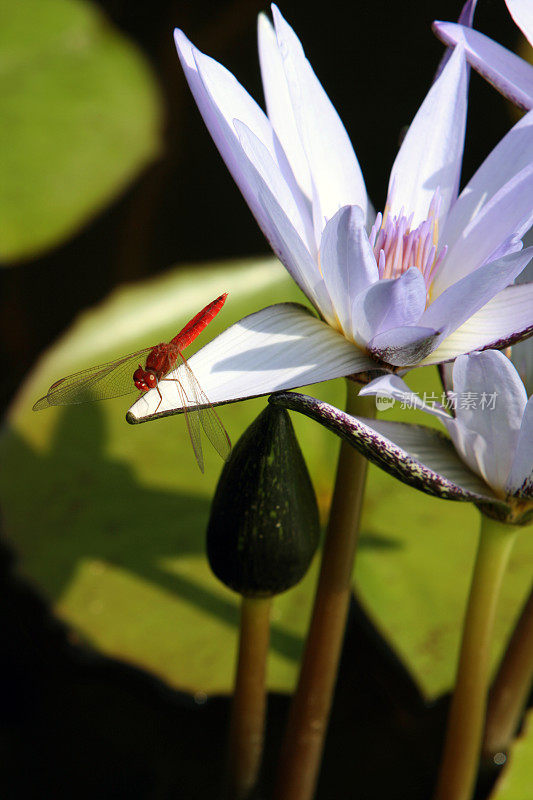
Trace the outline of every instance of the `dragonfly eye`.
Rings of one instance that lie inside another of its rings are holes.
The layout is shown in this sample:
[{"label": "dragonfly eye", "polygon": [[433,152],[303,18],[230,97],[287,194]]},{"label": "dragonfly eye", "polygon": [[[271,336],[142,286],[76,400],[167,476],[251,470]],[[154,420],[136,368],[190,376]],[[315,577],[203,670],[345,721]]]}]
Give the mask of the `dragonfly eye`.
[{"label": "dragonfly eye", "polygon": [[153,372],[147,371],[146,373],[145,371],[144,379],[149,388],[154,388],[158,385],[158,381],[156,376]]},{"label": "dragonfly eye", "polygon": [[148,391],[149,388],[152,388],[148,380],[152,377],[150,373],[146,373],[144,369],[140,366],[133,372],[133,380],[136,387],[139,391]]}]

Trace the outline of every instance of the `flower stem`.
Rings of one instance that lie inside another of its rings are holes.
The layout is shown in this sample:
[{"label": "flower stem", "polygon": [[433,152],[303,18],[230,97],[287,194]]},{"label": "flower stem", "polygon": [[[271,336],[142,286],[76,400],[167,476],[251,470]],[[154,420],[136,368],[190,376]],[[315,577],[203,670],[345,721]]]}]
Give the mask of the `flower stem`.
[{"label": "flower stem", "polygon": [[463,628],[463,634],[455,688],[450,709],[442,762],[434,800],[470,800],[474,791],[480,754],[489,680],[491,645],[496,608],[504,573],[516,535],[516,528],[481,515],[481,528],[479,542]]},{"label": "flower stem", "polygon": [[[341,446],[333,495],[313,613],[301,667],[299,681],[291,704],[285,737],[282,746],[274,800],[309,800],[313,797],[318,776],[342,646],[351,592],[351,581],[367,467],[367,460],[343,440]],[[357,397],[358,387],[348,380],[347,411],[351,414],[372,417],[375,412],[375,400]]]},{"label": "flower stem", "polygon": [[526,704],[533,679],[533,590],[532,588],[513,633],[490,692],[483,748],[484,755],[491,756],[495,753],[507,750],[518,727],[523,710]]},{"label": "flower stem", "polygon": [[259,598],[251,598],[243,597],[241,603],[241,614],[239,650],[230,723],[227,795],[228,800],[245,800],[250,797],[256,783],[260,767],[263,747],[266,700],[265,682],[270,633],[270,613],[272,601],[271,597]]}]

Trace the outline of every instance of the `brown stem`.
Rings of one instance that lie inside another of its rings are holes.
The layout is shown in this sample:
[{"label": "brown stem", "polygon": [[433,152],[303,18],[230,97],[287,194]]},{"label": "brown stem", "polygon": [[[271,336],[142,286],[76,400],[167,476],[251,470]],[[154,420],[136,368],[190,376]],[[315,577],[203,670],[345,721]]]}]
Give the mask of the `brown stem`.
[{"label": "brown stem", "polygon": [[[313,797],[318,776],[337,673],[351,594],[352,574],[367,467],[367,460],[344,441],[340,451],[335,485],[312,618],[302,662],[299,680],[291,705],[285,737],[282,746],[278,776],[274,796],[274,800],[309,800]],[[355,385],[348,382],[347,413],[373,417],[375,410],[374,400],[357,398]]]},{"label": "brown stem", "polygon": [[241,616],[239,650],[230,726],[227,789],[227,800],[248,800],[256,783],[260,767],[263,746],[266,699],[265,683],[266,677],[266,666],[269,646],[271,598],[249,598],[243,597],[241,603]]},{"label": "brown stem", "polygon": [[507,750],[518,727],[523,710],[526,704],[533,679],[533,590],[532,588],[513,633],[490,692],[483,748],[484,755],[490,757],[495,753]]}]

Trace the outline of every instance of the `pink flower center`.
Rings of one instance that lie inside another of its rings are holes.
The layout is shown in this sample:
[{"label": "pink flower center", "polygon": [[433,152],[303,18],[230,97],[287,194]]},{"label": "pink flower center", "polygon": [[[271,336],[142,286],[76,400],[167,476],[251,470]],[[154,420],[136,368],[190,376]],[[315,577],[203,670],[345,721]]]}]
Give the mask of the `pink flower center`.
[{"label": "pink flower center", "polygon": [[413,266],[419,269],[424,278],[428,292],[433,278],[447,251],[446,245],[437,256],[438,244],[438,214],[440,203],[439,189],[437,189],[430,204],[428,218],[416,228],[411,230],[413,214],[408,217],[401,210],[398,216],[391,217],[388,211],[388,202],[383,215],[378,213],[369,237],[377,261],[379,279],[392,279],[397,278]]}]

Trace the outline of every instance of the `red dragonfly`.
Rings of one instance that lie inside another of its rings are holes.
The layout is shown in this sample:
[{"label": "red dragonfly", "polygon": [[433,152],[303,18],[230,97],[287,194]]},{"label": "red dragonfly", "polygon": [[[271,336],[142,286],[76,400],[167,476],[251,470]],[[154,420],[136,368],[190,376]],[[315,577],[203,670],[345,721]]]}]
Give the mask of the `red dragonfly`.
[{"label": "red dragonfly", "polygon": [[[52,384],[46,395],[38,400],[33,407],[34,412],[55,405],[68,405],[123,396],[137,389],[142,393],[154,388],[158,391],[160,399],[157,410],[163,399],[159,387],[161,381],[172,381],[176,387],[184,414],[189,434],[198,465],[203,473],[203,456],[200,432],[202,428],[213,446],[224,460],[228,458],[231,448],[230,440],[223,425],[202,389],[183,355],[182,351],[192,343],[220,311],[227,297],[226,292],[210,303],[191,319],[171,341],[151,346],[98,366],[86,369],[61,379]],[[180,377],[166,377],[176,366],[180,366]]]}]

